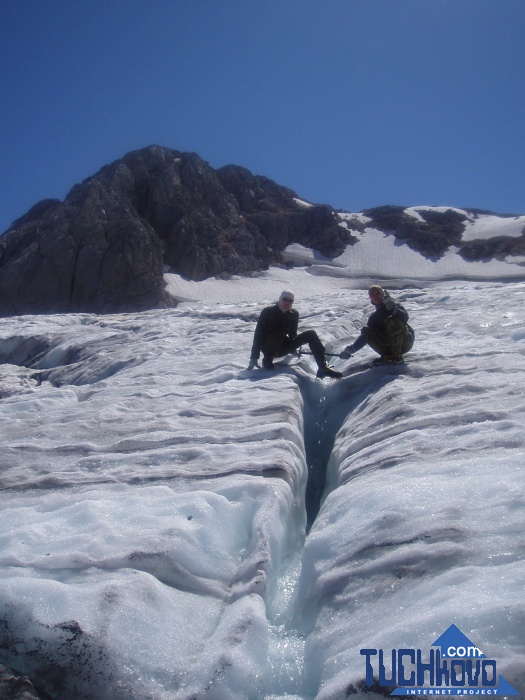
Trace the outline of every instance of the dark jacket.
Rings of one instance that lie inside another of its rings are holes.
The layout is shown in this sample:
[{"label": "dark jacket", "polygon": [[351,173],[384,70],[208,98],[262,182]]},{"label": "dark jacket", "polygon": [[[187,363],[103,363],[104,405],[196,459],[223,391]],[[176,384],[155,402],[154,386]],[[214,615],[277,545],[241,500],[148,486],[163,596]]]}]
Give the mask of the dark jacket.
[{"label": "dark jacket", "polygon": [[297,310],[293,309],[283,312],[277,303],[263,309],[258,320],[254,335],[253,343],[251,353],[251,359],[255,361],[259,359],[261,350],[265,356],[274,357],[280,356],[280,351],[284,344],[289,340],[293,340],[297,335],[299,319],[299,314]]},{"label": "dark jacket", "polygon": [[[409,315],[403,305],[396,303],[394,309],[389,312],[383,304],[378,305],[373,313],[369,317],[367,323],[367,327],[372,330],[380,333],[385,330],[385,322],[387,318],[391,317],[400,319],[405,325],[408,321]],[[361,334],[353,344],[354,350],[357,351],[364,347],[367,343],[366,327],[362,330]]]}]

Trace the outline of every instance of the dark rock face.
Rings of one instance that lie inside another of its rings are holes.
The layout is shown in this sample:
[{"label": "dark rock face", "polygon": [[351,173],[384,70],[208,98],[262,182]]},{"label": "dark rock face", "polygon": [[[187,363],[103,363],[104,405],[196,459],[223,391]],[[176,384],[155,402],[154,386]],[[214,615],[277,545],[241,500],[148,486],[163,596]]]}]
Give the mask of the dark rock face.
[{"label": "dark rock face", "polygon": [[[344,225],[330,206],[302,203],[293,191],[234,164],[215,170],[196,154],[153,146],[130,153],[72,189],[63,202],[51,199],[37,203],[0,238],[0,316],[33,313],[74,312],[118,312],[167,307],[174,303],[165,290],[163,275],[166,268],[196,282],[212,276],[246,274],[282,262],[281,252],[291,243],[299,243],[332,258],[341,255],[347,245],[357,242],[351,231],[364,229],[357,219]],[[386,206],[363,211],[371,220],[367,225],[392,235],[426,257],[437,258],[454,245],[468,261],[525,254],[525,235],[520,238],[501,237],[461,243],[466,221],[484,212],[420,210],[421,220],[408,214],[402,206]]]},{"label": "dark rock face", "polygon": [[227,166],[218,170],[217,174],[225,189],[234,196],[244,219],[250,227],[255,226],[262,235],[266,245],[275,251],[282,251],[291,243],[296,242],[310,248],[314,248],[329,257],[336,257],[342,254],[346,245],[350,242],[350,235],[339,226],[339,222],[333,211],[332,207],[324,205],[308,206],[298,203],[296,194],[287,188],[279,186],[267,178],[253,175],[246,169],[236,166]]},{"label": "dark rock face", "polygon": [[45,700],[50,700],[46,692],[45,696],[38,693],[30,680],[26,677],[1,664],[0,665],[0,697],[3,700]]},{"label": "dark rock face", "polygon": [[351,235],[338,225],[337,218],[329,206],[306,206],[297,202],[295,193],[263,177],[254,176],[244,168],[230,165],[215,171],[197,155],[154,146],[128,154],[72,189],[64,201],[44,200],[15,222],[0,239],[0,315],[81,311],[100,312],[132,311],[171,305],[164,288],[164,266],[192,280],[201,280],[211,276],[245,273],[262,269],[281,260],[280,253],[289,243],[297,242],[331,256],[340,255]]},{"label": "dark rock face", "polygon": [[[460,254],[467,261],[496,259],[501,260],[505,260],[507,256],[517,256],[521,257],[525,256],[525,230],[520,237],[496,236],[489,239],[475,240],[464,244],[461,248]],[[524,263],[517,263],[522,265]]]},{"label": "dark rock face", "polygon": [[114,188],[107,188],[96,177],[72,190],[64,202],[48,200],[35,206],[0,238],[0,314],[47,313],[70,311],[117,311],[148,308],[168,304],[162,281],[163,265],[161,243],[152,228],[137,216],[131,204]]}]

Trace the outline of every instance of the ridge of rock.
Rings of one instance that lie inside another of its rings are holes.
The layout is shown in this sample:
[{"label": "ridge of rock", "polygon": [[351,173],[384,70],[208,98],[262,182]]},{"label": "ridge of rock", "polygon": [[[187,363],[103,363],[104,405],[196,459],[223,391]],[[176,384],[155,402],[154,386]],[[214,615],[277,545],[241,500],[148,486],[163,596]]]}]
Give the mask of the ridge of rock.
[{"label": "ridge of rock", "polygon": [[175,303],[167,292],[163,273],[167,270],[194,281],[254,272],[285,262],[282,253],[292,242],[316,250],[329,259],[340,256],[368,226],[385,232],[430,259],[438,259],[452,247],[468,261],[525,255],[525,229],[521,236],[496,235],[478,240],[461,240],[467,225],[488,212],[439,207],[407,207],[388,205],[366,210],[359,215],[345,216],[328,205],[303,202],[295,192],[241,166],[228,165],[215,170],[198,155],[153,145],[127,154],[72,188],[64,200],[47,199],[37,203],[0,237],[0,316],[40,313],[77,312],[110,313],[170,307]]},{"label": "ridge of rock", "polygon": [[332,208],[326,205],[303,205],[291,190],[238,166],[231,165],[215,170],[195,153],[185,153],[155,145],[128,154],[71,189],[64,201],[45,200],[36,204],[0,237],[0,316],[30,313],[132,311],[170,306],[172,302],[165,290],[163,275],[165,268],[197,282],[209,277],[248,273],[282,262],[280,252],[290,243],[297,242],[331,256],[339,255],[352,236],[341,226]]}]

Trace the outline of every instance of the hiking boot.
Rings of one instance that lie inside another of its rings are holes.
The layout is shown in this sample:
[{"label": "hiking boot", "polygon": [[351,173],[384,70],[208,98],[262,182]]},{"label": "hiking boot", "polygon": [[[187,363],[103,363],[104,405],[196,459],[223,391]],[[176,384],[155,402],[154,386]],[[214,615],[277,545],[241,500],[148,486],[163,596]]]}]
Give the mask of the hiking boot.
[{"label": "hiking boot", "polygon": [[399,355],[391,354],[393,355],[386,355],[381,358],[388,364],[400,364],[404,362],[403,356]]},{"label": "hiking boot", "polygon": [[338,371],[334,370],[327,365],[326,365],[319,368],[316,376],[321,379],[325,378],[342,379],[342,373]]},{"label": "hiking boot", "polygon": [[400,355],[381,355],[380,357],[373,360],[372,362],[372,366],[378,366],[388,364],[400,364],[404,363],[404,358]]},{"label": "hiking boot", "polygon": [[274,364],[272,359],[270,358],[263,358],[262,362],[263,368],[270,370],[274,370]]}]

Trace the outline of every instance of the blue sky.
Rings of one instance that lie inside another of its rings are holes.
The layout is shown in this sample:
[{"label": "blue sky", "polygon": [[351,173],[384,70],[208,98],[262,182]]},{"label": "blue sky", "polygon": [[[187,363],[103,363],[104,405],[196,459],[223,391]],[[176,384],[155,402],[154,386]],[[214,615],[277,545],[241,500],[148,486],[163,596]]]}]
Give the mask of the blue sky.
[{"label": "blue sky", "polygon": [[507,213],[525,213],[525,54],[523,47],[525,0],[0,0],[0,167],[0,232],[41,198],[64,198],[71,187],[131,150],[154,144],[197,153],[216,168],[232,162],[271,178],[309,200],[352,211],[385,204],[467,206]]}]

